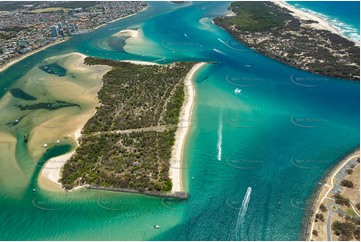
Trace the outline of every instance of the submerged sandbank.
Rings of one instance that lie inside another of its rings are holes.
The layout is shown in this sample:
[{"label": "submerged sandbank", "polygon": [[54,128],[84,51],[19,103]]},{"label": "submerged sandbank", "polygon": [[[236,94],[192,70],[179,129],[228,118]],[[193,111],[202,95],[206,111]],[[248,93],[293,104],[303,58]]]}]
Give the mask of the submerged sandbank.
[{"label": "submerged sandbank", "polygon": [[[86,56],[78,53],[64,55],[49,58],[39,65],[56,63],[67,71],[66,75],[60,76],[45,72],[36,66],[26,74],[19,82],[18,87],[37,98],[36,101],[28,101],[20,100],[10,97],[10,101],[4,99],[1,103],[6,103],[5,109],[12,113],[19,115],[19,110],[11,104],[15,103],[22,105],[32,105],[42,103],[50,103],[59,102],[70,104],[70,106],[54,109],[38,108],[22,111],[24,114],[24,122],[22,119],[17,126],[29,130],[27,144],[27,148],[34,161],[38,160],[44,155],[45,151],[58,143],[63,144],[70,144],[76,146],[81,130],[89,118],[94,115],[97,104],[98,106],[97,93],[100,89],[102,84],[101,80],[103,75],[108,72],[111,68],[107,66],[95,65],[97,66],[88,66],[83,63]],[[71,154],[66,154],[62,156],[48,160],[43,167],[40,173],[39,185],[45,188],[54,189],[54,184],[60,187],[58,181],[60,177],[61,169]]]}]

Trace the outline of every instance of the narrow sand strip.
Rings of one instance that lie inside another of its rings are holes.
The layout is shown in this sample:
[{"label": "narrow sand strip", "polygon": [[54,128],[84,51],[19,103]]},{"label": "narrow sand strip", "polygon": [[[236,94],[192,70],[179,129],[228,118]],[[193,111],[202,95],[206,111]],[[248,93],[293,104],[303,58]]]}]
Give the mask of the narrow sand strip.
[{"label": "narrow sand strip", "polygon": [[160,64],[152,62],[143,61],[129,60],[122,60],[119,62],[126,62],[139,65],[160,65]]},{"label": "narrow sand strip", "polygon": [[311,20],[316,21],[319,23],[314,23],[307,25],[315,29],[327,30],[335,34],[337,34],[343,37],[344,37],[339,30],[338,30],[325,20],[319,17],[312,14],[296,8],[283,1],[274,1],[272,2],[276,4],[279,6],[287,9],[292,12],[293,16],[299,19],[306,20]]},{"label": "narrow sand strip", "polygon": [[205,63],[198,63],[193,67],[187,75],[184,82],[185,86],[185,101],[181,109],[180,114],[178,126],[175,136],[175,143],[172,149],[172,157],[170,161],[169,177],[171,178],[173,184],[172,188],[172,192],[177,192],[183,190],[182,181],[182,166],[183,152],[187,134],[189,129],[189,125],[191,121],[192,114],[194,103],[195,95],[195,91],[194,86],[192,82],[194,75]]}]

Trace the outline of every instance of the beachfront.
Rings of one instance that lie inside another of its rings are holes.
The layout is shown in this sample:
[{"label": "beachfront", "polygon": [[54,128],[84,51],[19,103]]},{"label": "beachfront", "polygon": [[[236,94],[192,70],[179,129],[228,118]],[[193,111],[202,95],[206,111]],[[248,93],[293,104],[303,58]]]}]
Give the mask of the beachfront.
[{"label": "beachfront", "polygon": [[[323,181],[321,182],[315,197],[309,219],[307,232],[308,240],[326,240],[330,241],[341,240],[345,240],[337,237],[333,228],[333,223],[336,221],[344,221],[344,216],[351,216],[360,219],[360,209],[359,205],[360,201],[359,197],[360,189],[359,177],[360,167],[360,151],[356,150],[340,161],[338,163],[329,173]],[[353,179],[355,189],[348,189],[347,187],[343,187],[343,182],[350,177],[354,172],[356,175],[356,179]],[[343,204],[344,199],[351,199],[347,202]]]},{"label": "beachfront", "polygon": [[186,141],[188,132],[191,126],[192,112],[196,95],[194,86],[193,81],[195,73],[207,63],[197,63],[191,70],[187,75],[184,81],[185,89],[185,100],[181,109],[179,119],[178,127],[175,136],[175,143],[172,149],[172,156],[170,160],[170,164],[169,175],[172,180],[173,185],[172,188],[172,192],[183,191],[182,179],[183,175],[182,163],[184,158],[183,155],[184,148]]}]

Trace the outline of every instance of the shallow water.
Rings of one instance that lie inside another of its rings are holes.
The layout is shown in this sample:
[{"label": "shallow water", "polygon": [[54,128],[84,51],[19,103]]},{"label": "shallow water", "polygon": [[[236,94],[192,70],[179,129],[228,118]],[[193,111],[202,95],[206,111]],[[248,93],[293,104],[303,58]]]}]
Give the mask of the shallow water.
[{"label": "shallow water", "polygon": [[[0,91],[1,103],[6,101],[9,89],[13,87],[24,88],[23,76],[33,76],[34,68],[47,58],[76,51],[87,55],[113,59],[129,59],[168,63],[174,61],[213,61],[198,72],[194,81],[197,95],[183,162],[184,184],[191,197],[183,202],[139,195],[82,190],[68,194],[46,191],[37,187],[37,177],[44,159],[67,152],[72,148],[65,144],[49,151],[45,156],[34,161],[29,158],[28,146],[23,141],[23,135],[35,125],[30,122],[24,130],[6,126],[2,120],[1,131],[14,134],[15,139],[10,136],[0,136],[1,166],[0,177],[1,214],[0,240],[44,240],[48,239],[95,240],[262,240],[297,240],[302,234],[302,222],[308,208],[306,202],[324,172],[346,153],[359,145],[359,84],[310,74],[273,61],[241,45],[224,31],[212,24],[211,18],[227,13],[228,2],[204,2],[177,4],[152,2],[147,10],[136,15],[107,25],[86,35],[75,36],[71,40],[49,48],[25,59],[0,74]],[[140,29],[141,39],[128,38],[122,49],[101,45],[121,29]],[[12,120],[19,116],[14,107],[0,106],[1,117],[8,117]],[[4,154],[6,147],[16,148],[16,162],[9,153]],[[241,208],[249,187],[251,189],[247,202],[247,209]],[[28,93],[39,98],[39,88]],[[73,99],[73,103],[84,105],[79,99]],[[72,109],[76,113],[75,106],[56,110]],[[160,225],[160,230],[152,229],[155,224]],[[54,123],[62,124],[64,120]],[[242,217],[239,221],[240,210]]]}]

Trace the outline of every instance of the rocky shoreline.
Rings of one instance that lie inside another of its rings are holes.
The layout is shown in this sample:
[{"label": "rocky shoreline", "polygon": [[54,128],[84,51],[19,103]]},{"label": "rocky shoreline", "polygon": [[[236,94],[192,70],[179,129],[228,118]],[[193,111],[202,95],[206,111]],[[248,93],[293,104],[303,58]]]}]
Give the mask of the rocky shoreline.
[{"label": "rocky shoreline", "polygon": [[95,190],[103,190],[108,191],[119,192],[134,193],[152,196],[170,198],[174,198],[178,200],[184,200],[188,198],[189,196],[190,195],[186,192],[175,192],[169,193],[154,191],[140,191],[132,189],[123,188],[119,188],[103,187],[94,186],[88,185],[90,186],[85,186],[85,188]]}]

